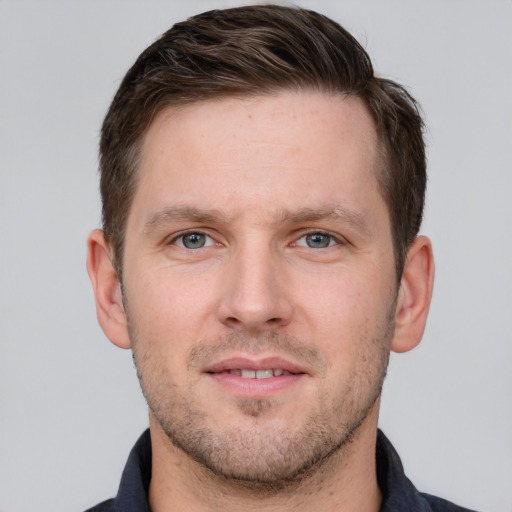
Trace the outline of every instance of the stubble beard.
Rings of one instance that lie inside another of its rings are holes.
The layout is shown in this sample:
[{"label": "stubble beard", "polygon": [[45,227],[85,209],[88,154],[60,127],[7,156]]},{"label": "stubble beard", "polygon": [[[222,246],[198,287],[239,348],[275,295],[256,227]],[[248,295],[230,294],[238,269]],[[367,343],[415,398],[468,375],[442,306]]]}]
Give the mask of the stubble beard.
[{"label": "stubble beard", "polygon": [[[298,429],[293,430],[288,423],[272,430],[265,428],[267,419],[273,415],[279,406],[274,399],[238,399],[235,404],[241,413],[254,419],[254,429],[235,428],[219,430],[209,426],[207,417],[195,400],[192,389],[179,390],[162,358],[151,352],[151,343],[141,343],[135,328],[129,323],[135,365],[143,393],[150,409],[172,446],[178,448],[203,467],[212,476],[256,492],[272,494],[297,485],[306,477],[315,473],[347,449],[370,412],[375,407],[380,396],[389,358],[389,347],[394,329],[394,307],[393,314],[389,314],[378,335],[361,341],[363,349],[342,390],[335,397],[329,397],[327,391],[318,393],[316,404]],[[303,358],[318,357],[318,364],[322,364],[320,356],[311,353],[307,345],[287,336],[273,333],[254,340],[236,334],[215,342],[198,344],[190,358],[207,359],[213,353],[230,348],[256,352],[277,347],[284,355],[291,350],[296,356],[303,349]]]}]

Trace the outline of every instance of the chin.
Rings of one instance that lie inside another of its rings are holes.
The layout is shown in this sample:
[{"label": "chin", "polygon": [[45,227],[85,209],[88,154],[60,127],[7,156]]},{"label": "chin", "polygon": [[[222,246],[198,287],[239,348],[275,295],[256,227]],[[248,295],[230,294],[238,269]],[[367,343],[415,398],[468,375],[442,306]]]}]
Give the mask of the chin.
[{"label": "chin", "polygon": [[271,400],[244,400],[237,402],[239,414],[233,414],[233,425],[225,425],[223,429],[210,427],[204,416],[190,410],[188,414],[168,420],[154,414],[171,445],[197,463],[213,477],[219,478],[225,483],[267,493],[298,485],[303,479],[326,465],[335,457],[343,457],[355,434],[368,415],[371,408],[362,412],[356,421],[343,422],[339,420],[340,416],[323,415],[316,411],[303,419],[302,423],[291,427],[289,418],[275,418],[276,406]]}]

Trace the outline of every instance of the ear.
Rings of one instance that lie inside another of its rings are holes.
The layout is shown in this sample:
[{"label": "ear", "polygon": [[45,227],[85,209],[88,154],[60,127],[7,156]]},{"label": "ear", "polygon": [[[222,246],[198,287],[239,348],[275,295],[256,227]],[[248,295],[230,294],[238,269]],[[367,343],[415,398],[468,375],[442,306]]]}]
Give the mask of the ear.
[{"label": "ear", "polygon": [[413,243],[408,252],[398,294],[395,321],[395,331],[390,350],[397,352],[406,352],[416,347],[422,339],[432,295],[434,275],[434,262],[431,242],[427,237],[419,236]]},{"label": "ear", "polygon": [[118,276],[111,262],[110,249],[102,230],[95,230],[88,236],[87,268],[92,284],[95,297],[97,317],[100,325],[106,335],[113,344],[121,348],[131,348],[127,326],[127,321],[124,309],[120,284]]}]

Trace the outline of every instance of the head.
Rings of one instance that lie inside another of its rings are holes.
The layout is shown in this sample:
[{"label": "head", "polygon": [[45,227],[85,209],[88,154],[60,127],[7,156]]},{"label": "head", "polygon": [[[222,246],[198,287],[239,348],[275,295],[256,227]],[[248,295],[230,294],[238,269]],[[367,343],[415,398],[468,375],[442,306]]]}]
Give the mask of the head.
[{"label": "head", "polygon": [[[99,321],[108,337],[118,346],[133,349],[137,370],[150,410],[152,432],[168,440],[177,458],[185,455],[217,475],[260,485],[294,482],[348,448],[355,437],[375,438],[379,399],[390,350],[406,351],[421,339],[432,288],[433,265],[429,240],[416,236],[421,220],[425,179],[422,125],[415,103],[399,85],[374,77],[370,59],[357,42],[336,23],[318,14],[294,8],[257,6],[206,13],[176,25],[143,53],[125,77],[104,122],[101,144],[101,187],[103,198],[104,233],[96,232],[90,236],[88,265],[96,296]],[[366,447],[370,462],[374,457],[370,440]]]},{"label": "head", "polygon": [[421,225],[426,182],[425,150],[422,133],[423,125],[416,102],[403,87],[392,81],[375,76],[369,56],[353,36],[332,20],[320,14],[302,9],[270,5],[211,11],[191,18],[174,26],[143,52],[126,75],[113,101],[103,124],[100,148],[101,191],[103,203],[103,230],[112,251],[113,263],[121,279],[122,273],[126,223],[138,181],[141,150],[145,134],[158,113],[169,107],[177,108],[222,97],[250,97],[284,90],[301,91],[319,91],[344,97],[357,97],[364,103],[374,122],[378,136],[380,153],[376,174],[380,192],[387,206],[391,221],[397,280],[399,281],[409,246],[415,238]]}]

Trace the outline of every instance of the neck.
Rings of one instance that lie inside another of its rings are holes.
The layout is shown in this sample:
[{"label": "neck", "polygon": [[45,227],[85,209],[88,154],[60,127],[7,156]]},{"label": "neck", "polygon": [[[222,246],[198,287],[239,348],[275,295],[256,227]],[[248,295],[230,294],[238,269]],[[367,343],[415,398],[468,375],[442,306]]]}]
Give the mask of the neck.
[{"label": "neck", "polygon": [[186,510],[193,512],[237,512],[242,509],[246,512],[268,512],[272,511],[289,512],[309,512],[313,510],[320,512],[342,511],[378,512],[381,502],[381,494],[377,484],[375,454],[378,407],[378,402],[354,435],[351,441],[306,474],[299,482],[274,488],[263,488],[239,482],[229,481],[212,473],[169,442],[167,437],[154,417],[150,414],[150,425],[153,457],[152,468],[152,478],[149,491],[149,499],[152,512],[168,512]]}]

